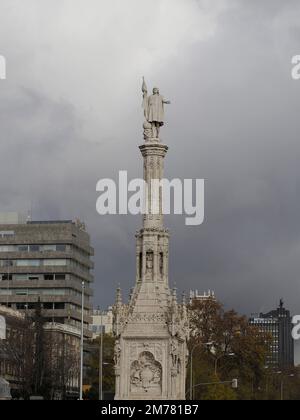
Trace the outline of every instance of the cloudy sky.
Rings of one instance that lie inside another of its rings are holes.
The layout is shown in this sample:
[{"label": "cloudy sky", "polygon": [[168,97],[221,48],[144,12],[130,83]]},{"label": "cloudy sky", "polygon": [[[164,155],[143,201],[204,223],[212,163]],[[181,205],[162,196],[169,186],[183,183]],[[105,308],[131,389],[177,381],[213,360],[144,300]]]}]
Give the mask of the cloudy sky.
[{"label": "cloudy sky", "polygon": [[1,211],[21,210],[27,212],[31,207],[34,219],[81,218],[86,221],[95,249],[95,305],[107,306],[113,301],[115,287],[120,283],[126,295],[135,280],[135,252],[134,233],[140,226],[141,218],[130,216],[99,216],[96,212],[96,183],[101,178],[116,178],[120,169],[127,170],[132,178],[142,174],[142,163],[138,148],[142,141],[141,76],[145,76],[149,86],[158,85],[164,95],[173,101],[167,112],[167,124],[163,131],[163,140],[171,147],[166,162],[166,175],[170,178],[206,178],[205,224],[198,227],[186,227],[182,216],[167,217],[166,222],[172,233],[170,271],[170,284],[185,289],[213,290],[226,305],[246,314],[273,309],[282,296],[293,314],[300,314],[300,183],[299,176],[300,140],[299,136],[300,82],[291,78],[292,56],[300,53],[300,2],[296,0],[108,0],[0,0],[0,54],[7,59],[7,80],[0,82],[0,173]]}]

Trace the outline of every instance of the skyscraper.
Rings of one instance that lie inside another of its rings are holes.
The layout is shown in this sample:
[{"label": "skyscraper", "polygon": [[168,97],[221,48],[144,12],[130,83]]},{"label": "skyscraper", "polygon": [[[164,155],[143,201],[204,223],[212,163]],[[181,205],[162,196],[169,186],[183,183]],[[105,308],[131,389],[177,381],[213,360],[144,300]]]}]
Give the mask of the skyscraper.
[{"label": "skyscraper", "polygon": [[285,309],[282,299],[278,308],[265,314],[261,313],[257,315],[253,315],[250,319],[250,324],[258,327],[260,331],[270,334],[272,338],[269,353],[267,357],[267,366],[276,369],[285,369],[294,367],[294,342],[292,336],[292,328],[293,330],[292,318],[289,311]]}]

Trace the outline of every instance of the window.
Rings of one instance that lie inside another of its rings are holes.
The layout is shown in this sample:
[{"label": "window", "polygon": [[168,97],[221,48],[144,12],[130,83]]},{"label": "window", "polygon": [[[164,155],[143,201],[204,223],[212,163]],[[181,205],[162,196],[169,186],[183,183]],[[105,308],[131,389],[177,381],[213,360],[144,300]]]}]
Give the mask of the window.
[{"label": "window", "polygon": [[43,245],[43,251],[56,251],[56,245]]},{"label": "window", "polygon": [[59,244],[57,245],[56,246],[56,251],[65,252],[66,250],[66,245],[64,244]]},{"label": "window", "polygon": [[54,306],[53,303],[44,303],[43,306],[44,309],[49,310],[54,309],[53,306]]},{"label": "window", "polygon": [[38,245],[29,245],[29,251],[32,252],[39,252],[40,250],[40,246]]},{"label": "window", "polygon": [[45,259],[44,261],[43,259],[44,266],[63,266],[67,265],[67,260],[63,259]]},{"label": "window", "polygon": [[16,235],[15,234],[15,232],[13,231],[0,231],[0,237],[4,238],[12,236]]},{"label": "window", "polygon": [[14,250],[14,246],[12,245],[7,245],[5,246],[0,246],[0,252],[13,252]]},{"label": "window", "polygon": [[21,252],[28,252],[28,245],[19,245],[18,247],[18,251]]},{"label": "window", "polygon": [[13,266],[14,262],[13,260],[1,260],[1,266],[4,267],[8,268]]},{"label": "window", "polygon": [[49,289],[47,292],[46,290],[42,293],[44,294],[48,294],[57,296],[61,296],[65,295],[65,290],[63,289]]},{"label": "window", "polygon": [[55,280],[54,279],[54,275],[52,274],[45,274],[44,276],[44,280],[49,281]]},{"label": "window", "polygon": [[12,278],[12,274],[3,274],[2,277],[2,281],[5,281],[10,280],[11,282]]},{"label": "window", "polygon": [[16,289],[15,292],[16,295],[28,295],[28,290],[26,289]]},{"label": "window", "polygon": [[0,295],[12,295],[12,290],[4,289],[0,289]]},{"label": "window", "polygon": [[17,281],[27,281],[28,279],[28,275],[26,274],[15,274],[14,279]]},{"label": "window", "polygon": [[65,280],[66,277],[65,274],[56,274],[55,276],[55,280]]},{"label": "window", "polygon": [[24,310],[28,309],[30,310],[35,309],[35,305],[33,304],[17,303],[16,305],[16,309],[19,310]]},{"label": "window", "polygon": [[19,267],[25,267],[27,266],[36,267],[40,266],[40,260],[35,260],[31,259],[33,260],[17,260],[16,265]]},{"label": "window", "polygon": [[64,310],[65,308],[65,304],[63,303],[55,303],[54,306],[55,309],[60,310]]}]

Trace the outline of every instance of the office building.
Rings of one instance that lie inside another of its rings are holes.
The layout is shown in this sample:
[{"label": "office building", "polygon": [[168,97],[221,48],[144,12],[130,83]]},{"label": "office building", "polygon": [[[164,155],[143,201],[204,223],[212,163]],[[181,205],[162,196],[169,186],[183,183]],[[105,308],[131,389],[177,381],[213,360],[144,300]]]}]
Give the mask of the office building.
[{"label": "office building", "polygon": [[266,362],[268,367],[276,369],[282,369],[282,370],[294,367],[294,342],[292,336],[292,328],[293,330],[292,318],[289,311],[285,309],[283,301],[281,299],[280,305],[277,309],[265,314],[261,313],[257,315],[253,315],[250,319],[250,324],[258,327],[261,332],[268,334],[273,338],[270,346],[270,350]]},{"label": "office building", "polygon": [[107,311],[95,310],[93,311],[92,320],[92,327],[91,325],[93,335],[93,339],[97,338],[101,333],[102,328],[103,329],[103,333],[108,334],[112,334],[113,330],[113,311],[112,307],[109,307]]},{"label": "office building", "polygon": [[[81,325],[81,307],[82,283],[85,282],[84,293],[84,331],[86,339],[92,336],[89,327],[91,321],[92,302],[91,304],[92,291],[91,286],[93,279],[91,272],[93,265],[91,258],[93,254],[93,249],[90,244],[90,238],[82,223],[70,221],[27,221],[14,215],[10,216],[0,214],[0,304],[25,313],[30,316],[34,313],[38,300],[42,305],[42,311],[45,322],[68,325],[80,331]],[[11,224],[12,219],[16,222]]]},{"label": "office building", "polygon": [[210,290],[207,291],[209,292],[205,292],[202,294],[200,294],[198,290],[191,290],[190,293],[190,304],[191,304],[196,301],[200,301],[203,302],[209,300],[209,299],[216,300],[215,292]]}]

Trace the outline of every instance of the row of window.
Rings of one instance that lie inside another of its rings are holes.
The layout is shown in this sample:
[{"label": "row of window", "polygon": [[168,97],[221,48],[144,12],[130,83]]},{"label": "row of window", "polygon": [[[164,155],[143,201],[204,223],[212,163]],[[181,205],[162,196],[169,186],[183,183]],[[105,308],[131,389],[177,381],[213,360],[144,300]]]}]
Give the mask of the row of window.
[{"label": "row of window", "polygon": [[0,238],[7,238],[11,237],[15,235],[15,232],[13,231],[0,231]]},{"label": "row of window", "polygon": [[250,322],[255,325],[258,324],[266,324],[264,325],[275,324],[275,325],[279,322],[275,319],[270,319],[265,318],[261,319],[256,319]]},{"label": "row of window", "polygon": [[36,267],[47,266],[45,267],[54,266],[67,266],[67,265],[71,267],[78,268],[82,271],[88,272],[89,270],[87,267],[80,263],[74,260],[70,259],[18,259],[14,260],[0,260],[0,267],[5,268],[9,271],[10,267]]},{"label": "row of window", "polygon": [[[65,303],[59,302],[47,302],[41,304],[42,309],[47,310],[64,310],[66,309],[72,311],[70,310],[81,312],[81,308],[77,306],[73,305],[69,305]],[[36,303],[16,303],[15,306],[17,310],[35,310],[37,306],[36,307]],[[87,310],[85,310],[84,313],[87,317],[91,313]],[[57,319],[56,322],[58,322]]]},{"label": "row of window", "polygon": [[65,259],[18,259],[14,260],[0,260],[0,266],[5,268],[14,267],[29,267],[50,266],[66,266],[69,260]]},{"label": "row of window", "polygon": [[[65,303],[43,303],[42,306],[43,309],[48,310],[64,310],[65,308]],[[23,303],[16,303],[16,309],[19,310],[32,310],[36,309],[36,304],[34,303],[27,303],[29,304]]]},{"label": "row of window", "polygon": [[64,244],[60,244],[40,245],[30,244],[32,245],[21,244],[23,245],[0,245],[0,252],[45,252],[54,251],[65,252],[67,248],[68,247]]},{"label": "row of window", "polygon": [[[22,252],[26,253],[27,252],[63,252],[73,250],[77,253],[88,258],[89,258],[89,254],[85,251],[79,248],[75,245],[65,244],[42,244],[44,245],[38,244],[20,244],[18,245],[0,245],[0,252]],[[1,234],[0,237],[1,239]]]},{"label": "row of window", "polygon": [[3,274],[1,275],[0,276],[0,281],[8,281],[6,280],[15,281],[38,281],[42,280],[51,281],[55,280],[59,281],[67,279],[65,274],[12,274]]},{"label": "row of window", "polygon": [[[28,296],[32,295],[49,296],[70,296],[74,297],[81,298],[82,295],[81,292],[68,288],[36,288],[38,289],[30,288],[24,288],[16,289],[2,288],[4,289],[0,289],[0,296],[11,296],[15,295],[20,296]],[[90,297],[86,296],[86,301],[88,301]]]},{"label": "row of window", "polygon": [[68,289],[44,289],[38,288],[40,289],[0,289],[0,295],[15,295],[22,296],[37,295],[41,295],[60,296],[69,295],[69,294],[66,290]]}]

